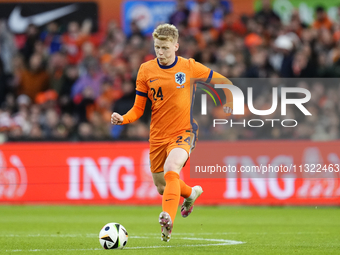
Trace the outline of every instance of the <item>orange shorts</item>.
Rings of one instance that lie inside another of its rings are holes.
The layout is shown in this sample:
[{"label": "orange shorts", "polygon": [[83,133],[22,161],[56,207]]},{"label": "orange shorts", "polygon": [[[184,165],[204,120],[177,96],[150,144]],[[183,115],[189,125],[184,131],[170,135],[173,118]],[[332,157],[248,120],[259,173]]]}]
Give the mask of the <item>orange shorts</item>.
[{"label": "orange shorts", "polygon": [[198,130],[194,132],[190,132],[189,130],[177,136],[170,139],[165,142],[161,142],[157,143],[153,142],[150,143],[150,164],[151,172],[153,173],[164,172],[164,164],[167,157],[172,149],[177,148],[183,148],[188,154],[189,157],[196,145],[197,137]]}]

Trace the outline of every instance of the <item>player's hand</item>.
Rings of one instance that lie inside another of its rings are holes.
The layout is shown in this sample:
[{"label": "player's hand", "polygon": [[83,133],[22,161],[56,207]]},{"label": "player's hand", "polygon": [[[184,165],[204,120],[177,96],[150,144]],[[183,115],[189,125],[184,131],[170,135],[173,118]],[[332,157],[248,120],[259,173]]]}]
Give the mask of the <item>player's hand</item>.
[{"label": "player's hand", "polygon": [[115,112],[111,115],[111,124],[116,125],[122,125],[123,121],[124,118],[119,114]]},{"label": "player's hand", "polygon": [[228,117],[232,114],[233,110],[233,104],[234,103],[230,102],[223,105],[223,107],[224,112],[225,112],[227,117]]}]

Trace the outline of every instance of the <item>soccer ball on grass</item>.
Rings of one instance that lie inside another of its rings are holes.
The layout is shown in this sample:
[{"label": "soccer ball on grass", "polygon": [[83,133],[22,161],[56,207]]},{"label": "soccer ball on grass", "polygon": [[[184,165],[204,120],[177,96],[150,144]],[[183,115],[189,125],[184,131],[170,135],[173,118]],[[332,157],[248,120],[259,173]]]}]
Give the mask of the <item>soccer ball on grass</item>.
[{"label": "soccer ball on grass", "polygon": [[121,224],[117,223],[107,223],[101,230],[99,234],[99,241],[103,248],[106,249],[122,249],[126,246],[128,239],[128,234],[126,230]]}]

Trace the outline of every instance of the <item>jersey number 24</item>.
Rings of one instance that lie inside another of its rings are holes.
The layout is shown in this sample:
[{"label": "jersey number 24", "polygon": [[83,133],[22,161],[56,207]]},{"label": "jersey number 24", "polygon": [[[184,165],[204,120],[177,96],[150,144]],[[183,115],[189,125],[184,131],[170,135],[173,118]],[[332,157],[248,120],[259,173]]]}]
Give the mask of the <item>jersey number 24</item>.
[{"label": "jersey number 24", "polygon": [[157,98],[161,100],[163,100],[163,96],[162,89],[160,86],[157,91],[156,93],[156,90],[153,88],[151,88],[151,90],[153,94],[153,100],[156,101],[157,101]]}]

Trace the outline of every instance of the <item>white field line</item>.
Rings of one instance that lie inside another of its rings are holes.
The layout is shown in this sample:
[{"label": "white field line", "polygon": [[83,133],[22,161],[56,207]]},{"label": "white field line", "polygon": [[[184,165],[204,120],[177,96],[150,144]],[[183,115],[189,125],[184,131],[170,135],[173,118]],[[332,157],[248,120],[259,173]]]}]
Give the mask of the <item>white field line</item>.
[{"label": "white field line", "polygon": [[[56,237],[63,238],[68,237],[73,238],[71,237],[93,238],[99,236],[96,234],[27,234],[0,234],[0,238],[3,237],[9,238],[12,237]],[[243,234],[240,232],[223,232],[209,233],[206,232],[202,233],[197,233],[199,234],[191,233],[175,233],[172,235],[173,237],[182,236],[191,236],[189,237],[212,235],[224,235]],[[276,233],[281,235],[302,234],[316,234],[314,233],[323,234],[329,234],[329,232],[279,232],[281,233]],[[129,238],[142,238],[157,237],[160,235],[157,233],[151,233],[147,234],[138,236],[129,236]],[[252,233],[250,232],[247,234],[258,235],[265,235],[270,234],[272,233],[262,232],[256,232]]]},{"label": "white field line", "polygon": [[[214,246],[235,245],[239,244],[243,244],[245,242],[240,241],[221,239],[193,238],[195,237],[181,237],[178,239],[186,240],[190,240],[208,242],[217,242],[215,243],[198,244],[178,245],[168,245],[150,246],[130,247],[126,247],[123,249],[149,249],[166,248],[189,247],[195,247]],[[5,252],[39,252],[46,251],[44,252],[61,251],[89,251],[104,250],[100,248],[93,248],[91,249],[38,249],[22,250],[18,249],[12,250],[5,250]],[[0,236],[15,237],[24,237],[22,236],[31,237],[89,237],[93,238],[98,236],[93,234],[79,235],[60,235],[56,234],[50,235],[42,235],[38,234],[36,235],[2,235]],[[130,236],[129,238],[137,239],[142,238],[156,238],[156,236],[152,234],[153,235],[137,236]],[[212,234],[214,233],[209,233]]]},{"label": "white field line", "polygon": [[47,252],[52,251],[50,252],[55,251],[87,251],[104,250],[99,248],[95,248],[93,249],[38,249],[22,250],[18,250],[20,249],[14,250],[5,250],[5,252]]},{"label": "white field line", "polygon": [[[77,237],[87,238],[91,238],[98,237],[98,235],[96,234],[0,234],[0,237],[59,237],[61,238],[70,237],[79,238]],[[172,235],[173,237],[180,236],[191,236],[210,235],[232,234],[239,234],[241,233],[231,232],[229,233],[201,233],[197,234],[191,233],[176,233]],[[157,233],[151,233],[147,234],[138,236],[129,236],[129,238],[144,238],[157,237],[160,235]],[[185,239],[187,238],[183,238],[181,239]]]}]

